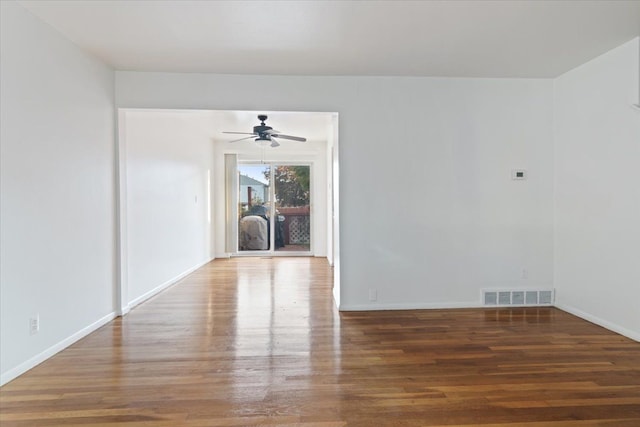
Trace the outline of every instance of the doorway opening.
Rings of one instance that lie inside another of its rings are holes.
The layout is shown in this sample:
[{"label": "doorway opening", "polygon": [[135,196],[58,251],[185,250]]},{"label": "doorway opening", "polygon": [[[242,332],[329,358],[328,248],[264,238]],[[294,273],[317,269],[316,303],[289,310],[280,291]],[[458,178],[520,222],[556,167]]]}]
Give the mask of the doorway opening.
[{"label": "doorway opening", "polygon": [[[242,111],[154,109],[125,109],[118,109],[118,248],[119,256],[118,305],[120,314],[126,314],[131,308],[159,292],[212,259],[253,253],[259,256],[271,251],[273,255],[302,255],[326,257],[334,272],[334,296],[336,304],[340,305],[338,113],[324,112]],[[246,207],[240,204],[239,174],[228,174],[250,164],[269,166],[269,180],[259,179],[260,185],[274,183],[262,189],[263,213],[268,219],[267,249],[241,251],[239,247],[239,222],[243,212],[253,207],[254,188]],[[308,141],[285,140],[275,147],[257,147],[253,138],[237,141],[223,131],[243,131],[252,129],[257,115],[267,113],[272,124],[290,133],[306,137]],[[290,175],[294,171],[299,195],[286,196],[288,181],[279,179]],[[308,187],[300,183],[308,176]]]}]

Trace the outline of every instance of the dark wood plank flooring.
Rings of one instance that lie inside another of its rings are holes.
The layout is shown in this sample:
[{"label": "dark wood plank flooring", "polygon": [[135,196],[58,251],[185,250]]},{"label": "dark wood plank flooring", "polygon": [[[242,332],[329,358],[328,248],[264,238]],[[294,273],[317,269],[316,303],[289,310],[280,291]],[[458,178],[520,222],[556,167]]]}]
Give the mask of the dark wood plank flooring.
[{"label": "dark wood plank flooring", "polygon": [[216,260],[134,310],[123,319],[119,318],[0,389],[0,421],[3,426],[254,426],[501,426],[553,427],[594,426],[640,427],[640,344],[553,308],[479,309],[337,313],[331,298],[332,272],[325,259],[291,258]]}]

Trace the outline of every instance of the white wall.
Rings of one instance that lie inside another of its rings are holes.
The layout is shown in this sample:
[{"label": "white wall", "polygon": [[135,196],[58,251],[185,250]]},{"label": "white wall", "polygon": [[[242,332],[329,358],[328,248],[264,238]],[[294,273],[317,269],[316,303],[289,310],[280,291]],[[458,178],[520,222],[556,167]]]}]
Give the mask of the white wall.
[{"label": "white wall", "polygon": [[[1,5],[0,112],[1,169],[0,346],[1,383],[10,380],[112,318],[115,305],[115,255],[114,112],[114,86],[113,71],[87,55],[15,3],[2,1]],[[40,318],[40,333],[30,336],[28,319],[38,313]]]},{"label": "white wall", "polygon": [[640,38],[629,42],[559,77],[555,82],[555,285],[557,290],[556,303],[560,307],[640,341],[640,181],[638,174],[640,163],[640,111],[631,108],[631,104],[639,103],[640,57]]},{"label": "white wall", "polygon": [[213,148],[210,112],[146,111],[127,110],[121,117],[120,123],[125,129],[124,140],[119,142],[126,155],[126,238],[127,246],[126,269],[126,285],[129,304],[134,305],[146,299],[213,258],[212,208]]},{"label": "white wall", "polygon": [[[338,112],[340,116],[340,215],[341,309],[472,306],[480,303],[480,288],[495,286],[551,286],[553,271],[552,192],[552,81],[531,79],[482,79],[335,77],[233,76],[195,74],[116,72],[118,107],[304,111]],[[528,168],[530,180],[521,182],[510,181],[511,168]],[[378,289],[378,301],[368,302],[369,288]],[[528,271],[528,279],[522,279],[522,268]]]},{"label": "white wall", "polygon": [[340,273],[341,269],[340,258],[340,226],[339,222],[340,202],[340,194],[339,196],[340,182],[339,153],[339,118],[336,113],[332,118],[333,126],[333,132],[329,139],[329,145],[328,149],[332,151],[328,160],[328,173],[333,177],[329,181],[331,186],[328,203],[331,207],[330,212],[330,218],[328,218],[329,230],[331,234],[331,238],[327,242],[329,256],[328,259],[333,268],[333,294],[335,303],[338,307],[342,307],[341,298],[341,277]]},{"label": "white wall", "polygon": [[328,132],[326,144],[326,174],[327,178],[326,187],[326,205],[327,207],[325,212],[327,228],[326,229],[326,256],[330,265],[334,265],[333,237],[334,233],[334,214],[333,171],[333,160],[335,145],[334,139],[338,133],[338,119],[337,115],[332,115],[332,125],[329,132]]}]

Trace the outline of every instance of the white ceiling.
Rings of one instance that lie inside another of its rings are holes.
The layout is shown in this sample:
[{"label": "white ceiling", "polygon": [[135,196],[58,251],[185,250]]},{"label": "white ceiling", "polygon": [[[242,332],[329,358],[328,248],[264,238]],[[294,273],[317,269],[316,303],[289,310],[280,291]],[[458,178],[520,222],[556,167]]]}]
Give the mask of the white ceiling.
[{"label": "white ceiling", "polygon": [[232,74],[438,76],[467,77],[555,77],[635,37],[640,35],[640,1],[299,1],[62,1],[46,0],[42,1],[19,1],[22,5],[84,49],[118,70],[200,72]]}]

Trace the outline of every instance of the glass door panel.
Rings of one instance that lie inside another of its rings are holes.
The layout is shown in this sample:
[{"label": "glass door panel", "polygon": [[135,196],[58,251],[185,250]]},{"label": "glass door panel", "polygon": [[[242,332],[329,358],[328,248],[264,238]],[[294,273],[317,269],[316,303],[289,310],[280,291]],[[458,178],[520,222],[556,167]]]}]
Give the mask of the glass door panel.
[{"label": "glass door panel", "polygon": [[311,224],[310,207],[311,203],[310,186],[310,177],[311,167],[307,165],[276,165],[273,171],[274,194],[275,198],[274,245],[275,251],[310,252],[311,248]]},{"label": "glass door panel", "polygon": [[270,181],[271,169],[270,165],[258,164],[238,164],[238,248],[238,252],[253,251],[269,251],[270,247]]}]

